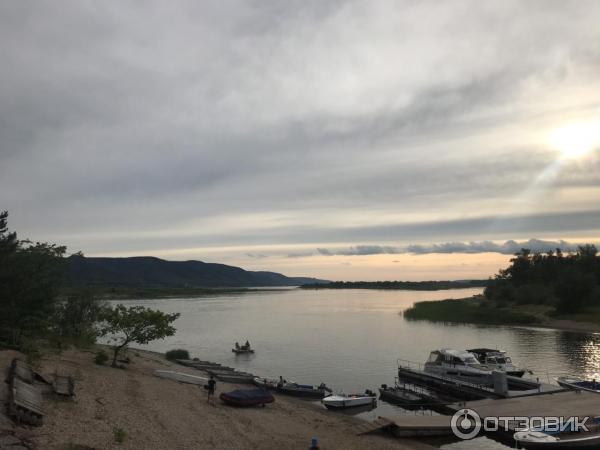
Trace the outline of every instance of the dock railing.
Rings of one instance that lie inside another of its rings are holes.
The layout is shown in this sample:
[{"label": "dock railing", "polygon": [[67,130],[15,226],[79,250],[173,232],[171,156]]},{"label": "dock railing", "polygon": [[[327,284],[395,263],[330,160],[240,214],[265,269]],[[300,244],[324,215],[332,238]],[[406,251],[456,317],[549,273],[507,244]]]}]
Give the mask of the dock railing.
[{"label": "dock railing", "polygon": [[[477,383],[470,381],[459,380],[455,378],[437,374],[427,373],[427,376],[455,386],[464,386],[469,387],[491,393],[494,392],[493,388],[488,384]],[[413,371],[424,372],[424,364],[422,363],[399,358],[397,360],[398,368]]]}]

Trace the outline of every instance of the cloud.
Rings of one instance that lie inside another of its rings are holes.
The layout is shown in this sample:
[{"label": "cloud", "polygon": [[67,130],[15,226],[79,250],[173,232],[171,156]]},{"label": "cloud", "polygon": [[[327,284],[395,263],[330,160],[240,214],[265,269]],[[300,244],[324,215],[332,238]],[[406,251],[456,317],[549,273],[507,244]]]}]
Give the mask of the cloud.
[{"label": "cloud", "polygon": [[369,245],[370,246],[355,246],[347,248],[341,248],[331,249],[321,248],[317,249],[318,253],[326,256],[341,255],[348,256],[410,253],[415,254],[452,253],[489,253],[513,254],[524,248],[529,249],[534,252],[542,252],[553,251],[559,248],[564,252],[572,252],[576,251],[579,244],[570,243],[563,240],[555,241],[547,241],[536,239],[529,239],[531,240],[518,242],[511,240],[499,244],[492,241],[470,242],[452,242],[426,245],[414,244],[402,247]]},{"label": "cloud", "polygon": [[[128,254],[177,251],[192,248],[242,246],[258,244],[309,244],[328,252],[335,244],[363,242],[446,242],[511,238],[515,236],[593,236],[599,233],[600,158],[591,154],[584,164],[562,164],[558,178],[526,198],[530,182],[557,158],[543,137],[558,125],[598,114],[600,104],[599,2],[457,2],[337,1],[301,2],[196,2],[183,0],[174,5],[148,0],[141,9],[135,1],[89,3],[73,0],[61,2],[24,0],[0,4],[0,178],[0,208],[11,211],[10,225],[26,237],[62,243],[91,255],[118,252]],[[395,246],[361,245],[346,250],[351,254],[393,253]],[[289,251],[291,257],[306,256],[306,252]]]}]

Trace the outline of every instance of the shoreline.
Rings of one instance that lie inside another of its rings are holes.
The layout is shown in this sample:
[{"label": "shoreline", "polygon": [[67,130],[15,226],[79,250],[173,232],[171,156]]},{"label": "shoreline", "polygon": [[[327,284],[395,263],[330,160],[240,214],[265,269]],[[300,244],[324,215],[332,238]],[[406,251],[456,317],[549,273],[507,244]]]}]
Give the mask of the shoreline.
[{"label": "shoreline", "polygon": [[[481,320],[455,320],[449,319],[439,320],[437,312],[427,311],[423,311],[418,314],[419,317],[406,317],[407,311],[414,311],[415,305],[401,313],[406,320],[456,323],[460,324],[483,325],[526,327],[586,333],[600,333],[600,324],[591,322],[560,318],[553,318],[544,314],[534,316],[528,312],[519,311],[518,309],[499,309],[492,307],[481,309],[493,312],[494,316],[493,321]],[[431,306],[433,302],[439,305],[447,306],[452,303],[463,302],[471,305],[467,308],[480,309],[479,305],[474,305],[480,301],[481,296],[474,296],[464,298],[418,302],[414,304],[427,303]],[[506,320],[502,320],[500,312],[503,313],[513,314],[520,319],[518,322]],[[528,322],[527,318],[535,319]]]},{"label": "shoreline", "polygon": [[[312,437],[317,437],[322,448],[347,449],[433,449],[429,445],[414,441],[398,439],[384,434],[357,436],[354,430],[364,420],[347,415],[331,412],[313,402],[274,393],[277,401],[263,408],[236,408],[224,405],[218,398],[219,393],[239,388],[247,388],[251,385],[238,385],[217,381],[217,393],[212,404],[207,404],[204,390],[199,386],[184,384],[154,376],[154,369],[166,369],[203,376],[200,371],[178,365],[166,360],[161,353],[131,348],[127,354],[133,361],[125,370],[93,364],[94,350],[67,350],[59,354],[45,354],[39,365],[39,371],[44,374],[56,373],[74,376],[76,396],[73,400],[57,400],[51,397],[44,397],[43,408],[46,414],[43,426],[36,428],[16,427],[13,434],[27,435],[27,440],[40,449],[57,450],[86,446],[96,449],[165,449],[229,448],[234,449],[256,448],[263,449],[278,448],[307,449]],[[19,355],[16,351],[4,350],[0,352],[0,365],[7,367],[12,358]],[[116,441],[117,430],[121,430],[126,437],[121,444]]]}]

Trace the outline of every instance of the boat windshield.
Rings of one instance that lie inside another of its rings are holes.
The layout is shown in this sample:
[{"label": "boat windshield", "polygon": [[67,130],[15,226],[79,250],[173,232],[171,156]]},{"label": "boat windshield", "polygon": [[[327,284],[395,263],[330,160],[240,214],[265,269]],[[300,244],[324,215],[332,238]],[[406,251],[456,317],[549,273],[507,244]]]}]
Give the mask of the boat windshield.
[{"label": "boat windshield", "polygon": [[503,358],[497,358],[496,361],[497,359],[497,363],[501,364],[505,364],[506,362],[507,361]]},{"label": "boat windshield", "polygon": [[476,358],[469,356],[468,356],[464,358],[464,363],[470,365],[479,364],[479,362]]}]

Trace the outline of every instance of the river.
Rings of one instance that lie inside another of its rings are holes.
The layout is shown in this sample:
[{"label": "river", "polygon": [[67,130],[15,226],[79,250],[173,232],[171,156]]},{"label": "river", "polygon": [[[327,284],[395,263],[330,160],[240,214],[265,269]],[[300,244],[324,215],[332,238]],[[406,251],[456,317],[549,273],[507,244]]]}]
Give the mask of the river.
[{"label": "river", "polygon": [[[182,314],[175,324],[177,334],[164,340],[151,342],[147,349],[163,352],[175,348],[184,348],[197,358],[215,361],[263,376],[284,378],[310,384],[324,382],[336,392],[362,392],[366,387],[374,390],[384,383],[393,384],[399,358],[423,362],[431,350],[447,347],[462,349],[476,347],[500,348],[507,351],[515,362],[533,371],[535,376],[546,382],[561,373],[576,373],[596,378],[600,373],[600,335],[527,327],[446,324],[404,320],[401,313],[416,301],[466,297],[479,293],[482,289],[463,289],[438,291],[362,290],[316,290],[287,289],[283,290],[264,290],[191,298],[118,301],[126,305],[142,305],[168,312],[178,312]],[[443,445],[444,449],[502,449],[507,448],[483,437],[472,441]],[[405,413],[402,409],[379,400],[377,410],[360,414],[367,419],[388,413],[394,414]],[[243,343],[248,339],[257,352],[253,355],[235,356],[230,350],[236,341]]]}]

